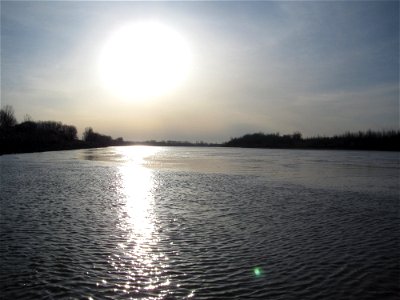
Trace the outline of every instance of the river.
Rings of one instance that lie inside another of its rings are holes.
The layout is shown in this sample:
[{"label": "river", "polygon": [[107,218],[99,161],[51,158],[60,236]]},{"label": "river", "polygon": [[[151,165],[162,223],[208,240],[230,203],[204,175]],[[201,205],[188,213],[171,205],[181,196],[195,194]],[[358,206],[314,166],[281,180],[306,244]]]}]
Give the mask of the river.
[{"label": "river", "polygon": [[288,150],[130,146],[1,156],[0,270],[0,299],[398,299],[400,292],[399,152]]}]

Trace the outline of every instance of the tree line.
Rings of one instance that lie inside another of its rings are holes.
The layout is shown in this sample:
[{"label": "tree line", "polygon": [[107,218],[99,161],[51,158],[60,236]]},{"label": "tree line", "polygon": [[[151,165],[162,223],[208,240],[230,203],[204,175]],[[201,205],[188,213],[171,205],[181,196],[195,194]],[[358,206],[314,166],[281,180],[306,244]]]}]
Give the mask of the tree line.
[{"label": "tree line", "polygon": [[122,138],[113,139],[111,136],[104,135],[94,132],[91,127],[86,128],[81,139],[78,138],[76,126],[71,125],[67,125],[57,121],[33,121],[28,115],[22,123],[18,123],[15,117],[13,108],[7,104],[0,111],[0,154],[30,152],[35,152],[57,150],[64,150],[84,148],[104,147],[108,146],[125,144]]},{"label": "tree line", "polygon": [[398,130],[348,132],[341,135],[335,135],[330,137],[322,136],[303,138],[299,131],[292,134],[268,133],[255,133],[233,138],[221,144],[199,142],[193,143],[185,141],[158,141],[152,140],[144,142],[125,142],[122,137],[114,139],[110,136],[98,133],[88,126],[83,133],[82,139],[78,139],[76,126],[68,125],[55,121],[34,121],[27,115],[22,123],[18,123],[14,115],[14,111],[11,106],[7,105],[0,110],[0,154],[59,150],[63,150],[139,144],[143,145],[164,146],[214,146],[260,148],[312,149],[334,149],[367,150],[400,151],[400,131]]},{"label": "tree line", "polygon": [[241,137],[236,138],[232,138],[227,142],[223,143],[223,146],[230,147],[263,148],[286,148],[315,149],[338,149],[361,150],[399,151],[400,151],[400,130],[375,131],[369,130],[365,132],[361,131],[352,133],[353,132],[347,132],[341,135],[335,135],[331,137],[322,136],[303,138],[301,133],[297,132],[290,135],[281,135],[278,133],[269,133],[271,134],[259,133],[247,134]]}]

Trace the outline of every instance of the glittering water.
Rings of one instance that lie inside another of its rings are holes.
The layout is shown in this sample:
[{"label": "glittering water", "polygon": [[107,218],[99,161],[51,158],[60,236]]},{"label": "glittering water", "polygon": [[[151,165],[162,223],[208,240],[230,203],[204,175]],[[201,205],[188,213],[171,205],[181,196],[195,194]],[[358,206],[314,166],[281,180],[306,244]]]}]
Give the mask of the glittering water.
[{"label": "glittering water", "polygon": [[399,157],[399,153],[341,151],[264,150],[217,148],[171,148],[134,146],[112,148],[1,156],[0,263],[0,299],[312,299],[398,299],[400,290]]}]

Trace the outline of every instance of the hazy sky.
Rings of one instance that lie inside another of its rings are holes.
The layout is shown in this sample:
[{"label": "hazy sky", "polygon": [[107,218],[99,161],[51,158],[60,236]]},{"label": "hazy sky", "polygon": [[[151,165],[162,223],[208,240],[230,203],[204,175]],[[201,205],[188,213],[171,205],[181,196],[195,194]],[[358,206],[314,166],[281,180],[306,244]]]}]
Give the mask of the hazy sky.
[{"label": "hazy sky", "polygon": [[[92,126],[95,131],[115,137],[122,136],[127,140],[169,139],[184,140],[226,141],[231,137],[253,132],[270,132],[291,133],[299,130],[304,136],[325,135],[368,129],[397,129],[399,125],[399,2],[330,1],[284,2],[83,2],[11,2],[1,1],[1,105],[12,104],[19,122],[27,113],[35,120],[54,120],[76,125],[80,133],[88,126]],[[158,21],[174,29],[187,43],[191,49],[192,63],[187,80],[171,92],[140,101],[122,99],[105,88],[99,77],[99,55],[107,39],[122,26],[130,22],[149,19]]]}]

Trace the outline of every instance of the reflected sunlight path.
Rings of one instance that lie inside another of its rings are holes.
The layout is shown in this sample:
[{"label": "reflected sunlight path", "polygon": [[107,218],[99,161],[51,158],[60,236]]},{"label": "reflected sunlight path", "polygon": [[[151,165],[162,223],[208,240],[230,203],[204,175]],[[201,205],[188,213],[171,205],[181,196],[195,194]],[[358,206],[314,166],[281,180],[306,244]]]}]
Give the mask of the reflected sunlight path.
[{"label": "reflected sunlight path", "polygon": [[[170,284],[170,279],[162,274],[162,270],[168,267],[167,263],[168,259],[165,254],[158,250],[157,245],[159,241],[156,230],[156,224],[157,218],[154,208],[154,190],[156,186],[152,170],[145,167],[145,158],[153,155],[162,150],[161,148],[145,147],[136,146],[134,147],[121,147],[115,148],[122,163],[119,169],[119,179],[117,183],[119,197],[121,202],[118,226],[126,235],[118,245],[124,257],[116,255],[110,258],[110,262],[113,267],[120,272],[127,273],[127,280],[124,288],[126,293],[144,296],[154,295],[155,299],[165,296],[168,292],[167,286]],[[133,291],[130,290],[131,287],[136,289]]]}]

